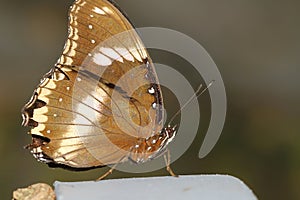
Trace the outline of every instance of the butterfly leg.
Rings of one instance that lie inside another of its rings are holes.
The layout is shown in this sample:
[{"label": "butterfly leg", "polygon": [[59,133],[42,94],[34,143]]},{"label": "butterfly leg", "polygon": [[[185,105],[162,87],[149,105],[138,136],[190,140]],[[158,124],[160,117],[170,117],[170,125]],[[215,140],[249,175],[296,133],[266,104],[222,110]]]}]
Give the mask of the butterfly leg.
[{"label": "butterfly leg", "polygon": [[170,166],[170,153],[169,149],[167,149],[164,155],[164,159],[166,164],[166,168],[170,175],[174,177],[178,177],[178,175],[176,175],[173,171]]},{"label": "butterfly leg", "polygon": [[95,181],[99,181],[103,179],[109,175],[112,174],[113,170],[115,169],[118,164],[117,162],[116,164],[115,164],[104,174],[95,180]]},{"label": "butterfly leg", "polygon": [[112,174],[113,170],[117,167],[118,164],[124,161],[124,159],[128,158],[125,156],[123,157],[118,161],[120,162],[117,162],[104,174],[95,180],[95,181],[99,181],[103,179],[109,175]]}]

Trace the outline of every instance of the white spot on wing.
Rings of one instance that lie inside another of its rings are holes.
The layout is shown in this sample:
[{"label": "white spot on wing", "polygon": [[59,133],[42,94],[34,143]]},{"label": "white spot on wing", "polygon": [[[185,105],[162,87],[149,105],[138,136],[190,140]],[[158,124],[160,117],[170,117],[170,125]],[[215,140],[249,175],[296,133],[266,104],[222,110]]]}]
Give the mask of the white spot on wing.
[{"label": "white spot on wing", "polygon": [[46,126],[43,124],[39,124],[38,126],[32,129],[31,130],[30,132],[32,133],[30,134],[41,135],[41,132],[45,130]]},{"label": "white spot on wing", "polygon": [[96,6],[93,10],[94,12],[98,14],[105,15],[106,13],[101,9],[97,7]]},{"label": "white spot on wing", "polygon": [[[79,4],[81,7],[82,7],[88,2],[84,1]],[[80,2],[79,0],[78,2]]]},{"label": "white spot on wing", "polygon": [[[68,32],[69,30],[69,36],[68,37],[73,40],[78,40],[79,39],[78,30],[77,28],[70,26]],[[77,21],[74,21],[76,27],[77,24]]]},{"label": "white spot on wing", "polygon": [[154,94],[155,92],[155,90],[152,86],[149,90],[148,88],[148,91],[150,94]]},{"label": "white spot on wing", "polygon": [[[78,136],[82,136],[91,132],[94,132],[95,130],[93,126],[95,125],[96,126],[99,122],[99,118],[101,114],[98,113],[95,109],[96,109],[99,102],[94,98],[97,94],[96,95],[96,91],[95,91],[90,94],[92,95],[87,96],[81,100],[81,103],[79,103],[75,106],[74,111],[75,109],[75,113],[79,113],[81,114],[76,114],[74,120],[74,124],[78,124],[75,129],[71,128],[69,131],[75,132]],[[79,126],[81,125],[90,125],[88,126]],[[101,131],[98,128],[97,131]]]},{"label": "white spot on wing", "polygon": [[112,60],[106,56],[100,53],[96,53],[93,57],[93,62],[94,62],[99,65],[102,66],[108,66],[112,64]]},{"label": "white spot on wing", "polygon": [[42,107],[44,108],[35,109],[35,111],[32,118],[33,120],[39,122],[39,123],[43,123],[48,121],[48,116],[45,114],[48,112],[48,108],[46,107]]},{"label": "white spot on wing", "polygon": [[113,13],[110,8],[109,8],[105,6],[105,7],[102,8],[106,13],[113,14]]},{"label": "white spot on wing", "polygon": [[141,57],[137,49],[135,48],[131,48],[130,51],[139,62],[143,62]]},{"label": "white spot on wing", "polygon": [[115,48],[116,51],[124,58],[129,61],[134,62],[134,58],[127,49],[123,48]]},{"label": "white spot on wing", "polygon": [[152,106],[153,109],[156,109],[157,105],[157,103],[153,103]]},{"label": "white spot on wing", "polygon": [[47,107],[43,107],[41,108],[35,109],[34,114],[39,115],[43,115],[48,113],[49,109]]},{"label": "white spot on wing", "polygon": [[106,55],[115,60],[120,61],[118,62],[123,62],[123,58],[119,55],[121,54],[119,54],[111,48],[103,47],[100,48],[100,52],[101,52]]}]

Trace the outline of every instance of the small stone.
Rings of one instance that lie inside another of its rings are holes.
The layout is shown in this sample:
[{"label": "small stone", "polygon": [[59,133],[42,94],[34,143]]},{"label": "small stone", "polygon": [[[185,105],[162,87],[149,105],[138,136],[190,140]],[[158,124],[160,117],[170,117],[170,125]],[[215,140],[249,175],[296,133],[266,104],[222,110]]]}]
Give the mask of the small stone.
[{"label": "small stone", "polygon": [[20,188],[13,192],[13,200],[55,200],[55,194],[51,186],[48,185],[44,183],[38,183],[25,188]]}]

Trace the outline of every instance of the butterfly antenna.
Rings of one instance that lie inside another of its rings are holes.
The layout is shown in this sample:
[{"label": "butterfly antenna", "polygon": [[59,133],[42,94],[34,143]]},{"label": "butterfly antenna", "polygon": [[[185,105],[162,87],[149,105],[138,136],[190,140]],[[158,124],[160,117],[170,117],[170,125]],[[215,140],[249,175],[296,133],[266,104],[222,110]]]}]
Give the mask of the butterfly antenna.
[{"label": "butterfly antenna", "polygon": [[200,96],[210,88],[214,82],[214,80],[210,82],[206,88],[204,88],[201,92],[201,89],[203,85],[201,83],[195,93],[191,96],[185,104],[175,113],[171,119],[168,124],[168,126],[170,126],[176,117],[180,114],[182,110],[184,110],[187,105],[193,100],[196,98],[198,98]]}]

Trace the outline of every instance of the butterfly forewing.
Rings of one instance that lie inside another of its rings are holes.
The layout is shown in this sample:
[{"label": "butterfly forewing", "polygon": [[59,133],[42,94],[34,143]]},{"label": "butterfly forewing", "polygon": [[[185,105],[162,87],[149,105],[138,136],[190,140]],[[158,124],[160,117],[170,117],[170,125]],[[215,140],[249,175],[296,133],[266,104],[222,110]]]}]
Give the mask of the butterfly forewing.
[{"label": "butterfly forewing", "polygon": [[36,158],[41,161],[78,168],[87,168],[108,165],[126,160],[139,139],[149,137],[161,130],[163,115],[161,106],[163,102],[155,71],[151,60],[140,39],[127,19],[111,2],[104,0],[77,0],[70,9],[69,18],[69,34],[62,54],[55,67],[45,76],[36,90],[31,100],[23,109],[24,125],[33,127],[30,131],[34,140],[29,147]]},{"label": "butterfly forewing", "polygon": [[[97,75],[101,74],[101,79],[107,83],[115,85],[118,83],[122,90],[126,92],[139,102],[143,104],[145,108],[151,108],[152,104],[162,105],[162,100],[160,90],[157,79],[156,74],[151,61],[141,41],[130,22],[124,16],[113,4],[108,1],[84,1],[80,0],[75,2],[70,11],[69,36],[65,46],[64,53],[58,62],[58,66],[69,66],[75,68],[81,67],[81,71],[87,70],[90,73]],[[136,69],[134,73],[139,73],[139,76],[124,78],[120,81],[122,76],[132,70]],[[158,118],[151,122],[156,123],[162,119],[162,113],[160,108],[155,114]],[[156,91],[154,94],[148,95],[148,90],[152,88],[152,82]],[[136,85],[142,85],[142,88],[135,88]],[[150,110],[147,110],[147,117]],[[158,126],[157,130],[162,128]]]}]

